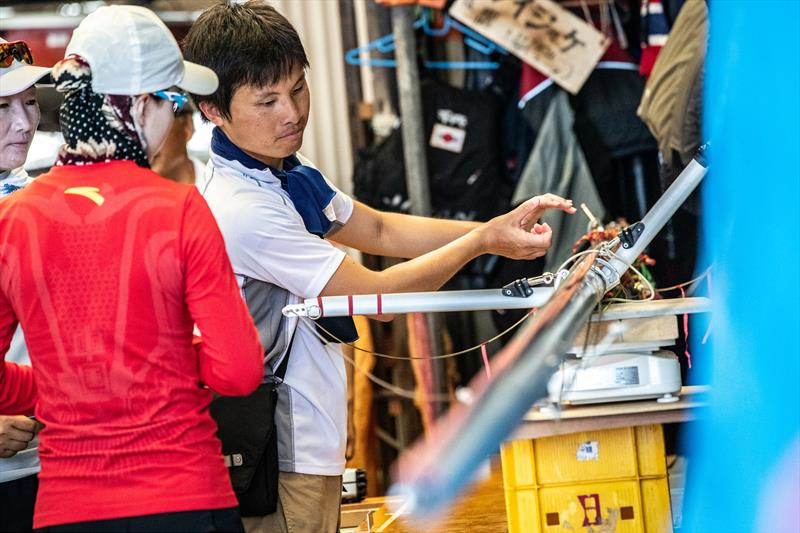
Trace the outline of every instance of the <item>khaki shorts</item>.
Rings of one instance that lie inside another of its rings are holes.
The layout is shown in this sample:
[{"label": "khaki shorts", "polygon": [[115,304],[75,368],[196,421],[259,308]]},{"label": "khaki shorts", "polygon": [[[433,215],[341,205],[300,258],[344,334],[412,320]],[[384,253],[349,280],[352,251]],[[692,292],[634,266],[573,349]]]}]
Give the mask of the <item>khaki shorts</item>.
[{"label": "khaki shorts", "polygon": [[243,517],[242,522],[247,533],[337,533],[339,529],[340,509],[342,489],[342,476],[325,476],[284,472],[279,473],[278,505],[275,513],[262,517]]}]

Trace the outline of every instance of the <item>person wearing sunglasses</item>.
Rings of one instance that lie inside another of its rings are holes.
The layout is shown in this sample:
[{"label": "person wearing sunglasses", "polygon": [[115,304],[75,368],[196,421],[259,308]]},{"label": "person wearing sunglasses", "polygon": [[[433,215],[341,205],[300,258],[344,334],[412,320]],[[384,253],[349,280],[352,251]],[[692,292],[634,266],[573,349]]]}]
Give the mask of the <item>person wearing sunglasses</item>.
[{"label": "person wearing sunglasses", "polygon": [[[212,70],[184,61],[174,37],[152,11],[138,6],[108,6],[94,11],[75,29],[64,58],[51,70],[56,89],[65,95],[59,116],[65,141],[54,168],[0,202],[0,364],[18,322],[22,325],[33,368],[33,375],[13,365],[0,366],[0,414],[32,411],[45,428],[39,433],[41,469],[33,526],[42,531],[242,531],[242,527],[214,423],[207,410],[213,395],[249,395],[261,382],[263,352],[253,322],[241,297],[219,229],[196,187],[166,180],[148,168],[173,122],[173,113],[186,101],[182,91],[205,95],[217,89],[218,79]],[[195,326],[203,337],[199,346],[193,339]]]},{"label": "person wearing sunglasses", "polygon": [[50,68],[33,65],[33,57],[25,41],[8,42],[0,38],[0,198],[26,185],[29,179],[23,168],[24,163],[40,118],[40,113],[37,98],[35,84],[50,74]]},{"label": "person wearing sunglasses", "polygon": [[175,120],[165,142],[153,160],[152,169],[162,176],[180,183],[194,184],[197,177],[202,176],[206,165],[196,158],[189,154],[187,144],[194,134],[195,130],[193,121],[196,110],[195,106],[189,101],[179,110],[175,114]]},{"label": "person wearing sunglasses", "polygon": [[[0,198],[7,196],[28,184],[30,179],[23,166],[40,119],[40,115],[35,84],[50,74],[50,68],[34,65],[33,56],[27,44],[23,41],[8,42],[0,38]],[[40,426],[36,421],[20,413],[6,416],[0,416],[0,531],[22,531],[32,529],[33,512],[38,484],[39,460],[35,435]],[[30,362],[21,331],[17,330],[5,361],[23,365],[24,372],[30,372]]]}]

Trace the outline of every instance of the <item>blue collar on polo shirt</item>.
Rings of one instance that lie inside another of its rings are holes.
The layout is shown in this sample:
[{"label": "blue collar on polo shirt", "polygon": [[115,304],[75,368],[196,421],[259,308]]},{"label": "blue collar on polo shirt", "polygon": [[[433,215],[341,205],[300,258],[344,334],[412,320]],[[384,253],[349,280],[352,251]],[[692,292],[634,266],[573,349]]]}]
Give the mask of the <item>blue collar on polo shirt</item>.
[{"label": "blue collar on polo shirt", "polygon": [[215,127],[212,132],[211,149],[215,154],[230,161],[235,161],[246,168],[258,171],[263,171],[267,170],[279,180],[282,188],[286,191],[303,221],[307,231],[320,237],[324,237],[330,230],[332,226],[332,220],[326,215],[326,210],[335,196],[336,192],[326,181],[320,172],[315,168],[302,164],[294,154],[284,159],[284,169],[280,170],[270,166],[250,156],[233,143],[219,127]]}]

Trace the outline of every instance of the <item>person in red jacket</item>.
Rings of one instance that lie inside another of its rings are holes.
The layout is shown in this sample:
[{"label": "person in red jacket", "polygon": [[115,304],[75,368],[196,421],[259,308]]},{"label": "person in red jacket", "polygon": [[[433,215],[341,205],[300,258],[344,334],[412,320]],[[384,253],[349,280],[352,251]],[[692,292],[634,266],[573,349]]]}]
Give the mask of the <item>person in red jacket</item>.
[{"label": "person in red jacket", "polygon": [[[40,113],[36,85],[44,78],[49,78],[50,68],[35,65],[33,54],[27,43],[23,41],[8,42],[0,37],[0,199],[22,188],[31,181],[24,168],[24,164],[40,119]],[[33,513],[38,485],[39,462],[37,433],[41,426],[36,421],[22,415],[16,416],[0,416],[0,531],[31,531],[33,521]],[[29,367],[30,361],[19,329],[5,358]]]},{"label": "person in red jacket", "polygon": [[[222,237],[208,206],[193,186],[170,182],[149,169],[149,164],[170,128],[174,113],[186,100],[182,90],[204,95],[215,91],[218,81],[212,70],[183,61],[178,45],[164,24],[145,7],[117,6],[99,8],[76,28],[64,59],[52,69],[56,88],[66,94],[60,117],[66,142],[53,169],[0,203],[0,413],[31,413],[46,426],[40,433],[41,475],[33,527],[47,531],[241,531],[241,523],[209,407],[213,391],[223,395],[247,395],[256,389],[263,375],[263,350],[233,275]],[[22,325],[34,373],[2,361],[18,322]],[[196,351],[192,341],[195,325],[204,339]]]}]

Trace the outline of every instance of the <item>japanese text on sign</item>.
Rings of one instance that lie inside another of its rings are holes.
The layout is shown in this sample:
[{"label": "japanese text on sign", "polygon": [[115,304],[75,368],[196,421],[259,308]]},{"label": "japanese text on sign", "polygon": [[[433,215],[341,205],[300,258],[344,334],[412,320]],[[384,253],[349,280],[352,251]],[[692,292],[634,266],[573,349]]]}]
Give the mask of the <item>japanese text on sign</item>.
[{"label": "japanese text on sign", "polygon": [[550,77],[563,88],[574,94],[578,92],[610,43],[609,39],[590,24],[550,0],[457,0],[450,9],[449,14],[509,50],[513,54]]}]

